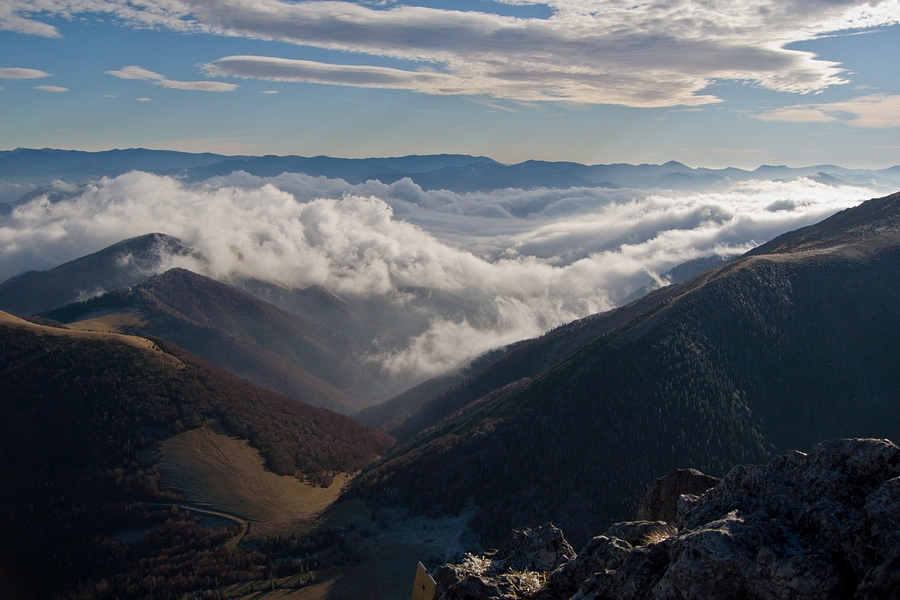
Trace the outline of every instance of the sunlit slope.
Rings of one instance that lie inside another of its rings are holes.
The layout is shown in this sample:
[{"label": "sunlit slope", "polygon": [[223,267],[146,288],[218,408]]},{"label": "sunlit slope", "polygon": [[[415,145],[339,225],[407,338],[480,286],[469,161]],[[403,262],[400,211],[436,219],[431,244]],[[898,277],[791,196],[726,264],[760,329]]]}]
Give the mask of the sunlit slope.
[{"label": "sunlit slope", "polygon": [[294,522],[315,518],[337,498],[350,475],[340,473],[326,488],[294,477],[281,475],[264,468],[264,461],[259,452],[245,441],[229,435],[211,422],[200,428],[182,432],[162,442],[159,469],[164,481],[184,493],[186,500],[255,521],[289,525]]},{"label": "sunlit slope", "polygon": [[[512,353],[488,369],[511,371],[518,367],[514,355],[546,357],[553,348],[578,348],[544,371],[503,390],[469,392],[481,398],[462,407],[431,405],[431,425],[367,474],[358,485],[360,494],[437,513],[454,510],[471,498],[480,508],[472,523],[493,539],[505,535],[509,528],[552,520],[578,543],[613,520],[631,517],[647,482],[673,468],[691,466],[719,475],[736,463],[762,461],[773,452],[808,448],[815,442],[832,437],[900,437],[900,195],[892,195],[843,212],[815,226],[782,237],[740,259],[654,294],[629,306],[564,328]],[[585,344],[565,343],[592,330]],[[461,387],[490,384],[484,375]]]}]

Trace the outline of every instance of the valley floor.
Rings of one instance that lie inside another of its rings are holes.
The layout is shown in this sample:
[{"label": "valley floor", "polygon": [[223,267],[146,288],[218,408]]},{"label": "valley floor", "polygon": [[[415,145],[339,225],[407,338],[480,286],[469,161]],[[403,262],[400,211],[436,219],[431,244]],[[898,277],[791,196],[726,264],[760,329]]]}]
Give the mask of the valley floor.
[{"label": "valley floor", "polygon": [[349,564],[330,566],[270,581],[250,582],[223,587],[219,591],[229,598],[288,598],[298,600],[408,599],[418,561],[433,566],[460,559],[466,551],[478,549],[476,538],[467,527],[471,510],[456,516],[433,519],[426,517],[407,518],[400,510],[379,510],[376,514],[360,500],[335,501],[351,476],[343,473],[327,488],[314,486],[292,477],[280,476],[264,469],[262,457],[243,440],[224,434],[212,424],[173,436],[162,444],[160,470],[166,482],[184,492],[186,499],[184,506],[190,506],[201,516],[218,514],[242,522],[243,528],[227,543],[253,547],[275,537],[310,533],[324,526],[344,533],[343,542],[357,559]]}]

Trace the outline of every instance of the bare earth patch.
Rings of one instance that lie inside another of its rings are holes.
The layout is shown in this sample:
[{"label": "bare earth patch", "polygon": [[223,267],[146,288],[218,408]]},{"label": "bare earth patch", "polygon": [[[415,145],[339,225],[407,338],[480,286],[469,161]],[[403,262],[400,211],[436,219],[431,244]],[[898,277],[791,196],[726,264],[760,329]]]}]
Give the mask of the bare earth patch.
[{"label": "bare earth patch", "polygon": [[162,456],[159,467],[166,483],[184,491],[189,502],[205,505],[255,521],[280,522],[314,519],[335,500],[350,476],[344,474],[336,476],[331,486],[326,488],[314,486],[289,476],[281,476],[266,470],[259,452],[243,440],[217,432],[207,426],[176,435],[162,443]]}]

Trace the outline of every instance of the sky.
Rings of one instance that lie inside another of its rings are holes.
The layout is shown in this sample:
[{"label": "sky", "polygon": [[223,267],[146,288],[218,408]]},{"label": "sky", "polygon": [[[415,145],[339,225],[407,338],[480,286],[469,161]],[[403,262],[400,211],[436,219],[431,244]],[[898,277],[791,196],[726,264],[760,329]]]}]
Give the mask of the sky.
[{"label": "sky", "polygon": [[136,147],[230,154],[322,155],[356,157],[465,152],[513,164],[530,159],[577,161],[584,164],[681,162],[693,166],[754,168],[762,164],[811,165],[828,163],[857,168],[885,168],[900,162],[900,0],[861,2],[854,0],[681,0],[646,2],[607,0],[437,0],[373,2],[253,0],[2,0],[0,10],[0,149],[48,147],[89,150]]}]

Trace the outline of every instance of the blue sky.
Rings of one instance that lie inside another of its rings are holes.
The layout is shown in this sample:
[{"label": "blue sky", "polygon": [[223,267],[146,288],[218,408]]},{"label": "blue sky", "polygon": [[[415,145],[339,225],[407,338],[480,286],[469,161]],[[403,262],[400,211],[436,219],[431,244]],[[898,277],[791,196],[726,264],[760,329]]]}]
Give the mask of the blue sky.
[{"label": "blue sky", "polygon": [[825,163],[878,169],[900,162],[900,1],[862,3],[842,0],[753,0],[746,2],[679,0],[652,3],[581,0],[507,2],[432,0],[414,3],[288,2],[276,0],[144,0],[4,0],[0,12],[0,148],[51,147],[93,150],[138,147],[243,154],[289,154],[357,157],[454,152],[488,156],[509,164],[532,158],[590,163],[680,161],[693,166],[753,168],[761,164],[807,165]]}]

